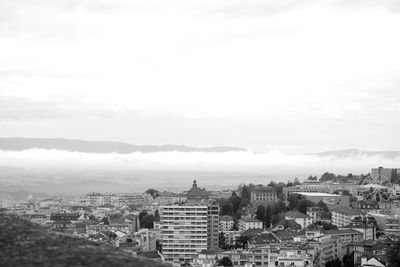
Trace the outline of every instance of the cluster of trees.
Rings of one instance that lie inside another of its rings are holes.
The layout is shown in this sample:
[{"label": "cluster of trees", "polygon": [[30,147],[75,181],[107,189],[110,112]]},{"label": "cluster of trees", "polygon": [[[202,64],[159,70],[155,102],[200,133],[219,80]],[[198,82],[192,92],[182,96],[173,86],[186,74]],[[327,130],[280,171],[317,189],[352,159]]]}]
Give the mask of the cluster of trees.
[{"label": "cluster of trees", "polygon": [[154,199],[159,196],[160,192],[158,190],[154,189],[149,189],[145,191],[145,193],[150,194],[153,198]]},{"label": "cluster of trees", "polygon": [[325,263],[325,267],[342,267],[342,263],[340,259],[336,258],[336,259],[331,260]]},{"label": "cluster of trees", "polygon": [[392,246],[391,246],[387,252],[388,260],[388,267],[396,267],[400,266],[400,241],[398,241]]},{"label": "cluster of trees", "polygon": [[141,211],[139,214],[140,229],[141,228],[154,228],[154,221],[159,221],[160,219],[159,212],[157,208],[154,215],[152,214],[148,214],[148,212],[146,211]]},{"label": "cluster of trees", "polygon": [[233,264],[230,258],[226,256],[221,259],[217,261],[217,266],[233,266]]},{"label": "cluster of trees", "polygon": [[306,214],[306,212],[308,207],[318,207],[322,208],[323,211],[321,215],[323,219],[329,219],[331,218],[331,214],[327,205],[322,201],[321,201],[316,204],[313,202],[307,199],[302,195],[298,194],[291,194],[288,198],[288,203],[289,201],[288,208],[290,210],[296,210],[298,211]]},{"label": "cluster of trees", "polygon": [[272,210],[270,205],[266,206],[268,207],[266,209],[263,205],[259,205],[256,211],[256,218],[264,223],[264,227],[269,228],[270,228],[272,220]]},{"label": "cluster of trees", "polygon": [[250,201],[250,189],[245,185],[238,190],[240,195],[237,195],[236,192],[231,193],[233,194],[228,199],[224,199],[220,201],[220,214],[221,216],[226,215],[232,216],[234,219],[236,221],[241,218],[241,213],[242,209],[248,205],[249,205]]}]

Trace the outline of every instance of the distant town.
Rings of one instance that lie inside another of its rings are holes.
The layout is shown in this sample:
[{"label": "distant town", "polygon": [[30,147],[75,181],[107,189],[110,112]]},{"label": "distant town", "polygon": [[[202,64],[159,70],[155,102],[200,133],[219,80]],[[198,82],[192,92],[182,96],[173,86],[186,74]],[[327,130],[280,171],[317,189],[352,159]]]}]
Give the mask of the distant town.
[{"label": "distant town", "polygon": [[302,182],[296,178],[285,183],[271,181],[267,184],[240,184],[235,190],[227,189],[222,184],[219,191],[210,191],[202,187],[201,182],[193,177],[192,184],[187,184],[187,191],[177,193],[150,188],[144,192],[131,193],[121,192],[91,192],[73,199],[58,197],[41,197],[30,195],[17,200],[5,192],[0,192],[0,207],[2,211],[46,228],[50,232],[58,232],[104,245],[112,246],[135,256],[143,257],[155,262],[178,266],[210,267],[214,266],[315,267],[388,267],[400,261],[400,168],[372,168],[368,174],[337,175],[327,172],[318,177],[310,176]]}]

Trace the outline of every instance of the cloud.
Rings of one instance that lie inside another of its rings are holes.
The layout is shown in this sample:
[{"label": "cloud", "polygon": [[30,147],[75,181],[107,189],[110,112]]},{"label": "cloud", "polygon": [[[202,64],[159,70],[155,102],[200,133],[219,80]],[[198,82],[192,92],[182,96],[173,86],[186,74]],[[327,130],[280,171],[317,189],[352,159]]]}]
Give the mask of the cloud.
[{"label": "cloud", "polygon": [[380,166],[397,167],[400,158],[387,159],[380,156],[370,156],[362,154],[358,154],[345,157],[293,154],[287,154],[277,151],[273,151],[265,153],[241,152],[208,153],[198,152],[159,152],[155,153],[105,154],[96,154],[50,150],[33,149],[24,151],[0,151],[0,165],[8,167],[59,170],[91,170],[116,172],[121,171],[189,171],[212,172],[245,172],[264,173],[265,175],[290,178],[296,175],[319,175],[326,171],[334,172],[340,174],[355,173],[353,174],[368,173],[372,167]]}]

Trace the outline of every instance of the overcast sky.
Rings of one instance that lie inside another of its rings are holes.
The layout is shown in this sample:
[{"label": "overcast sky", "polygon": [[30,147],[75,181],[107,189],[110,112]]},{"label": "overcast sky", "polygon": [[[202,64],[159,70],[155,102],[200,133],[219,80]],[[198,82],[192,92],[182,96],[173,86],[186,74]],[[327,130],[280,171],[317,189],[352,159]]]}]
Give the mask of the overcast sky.
[{"label": "overcast sky", "polygon": [[0,2],[0,136],[51,137],[125,141],[137,144],[177,144],[199,146],[232,145],[259,151],[276,150],[287,152],[308,152],[348,148],[357,148],[373,150],[400,149],[400,1],[366,0],[311,1],[219,0],[145,0],[141,1],[123,0],[13,0]]}]

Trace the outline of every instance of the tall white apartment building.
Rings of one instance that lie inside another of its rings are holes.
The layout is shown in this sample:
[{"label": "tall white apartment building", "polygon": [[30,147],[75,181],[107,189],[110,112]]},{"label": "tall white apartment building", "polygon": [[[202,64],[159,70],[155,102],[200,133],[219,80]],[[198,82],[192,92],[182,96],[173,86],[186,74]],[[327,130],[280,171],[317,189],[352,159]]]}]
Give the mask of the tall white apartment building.
[{"label": "tall white apartment building", "polygon": [[168,206],[162,206],[160,209],[160,223],[162,238],[162,253],[164,256],[165,261],[169,263],[192,262],[195,257],[197,257],[197,253],[211,249],[216,245],[218,246],[218,206],[198,205],[172,205]]}]

